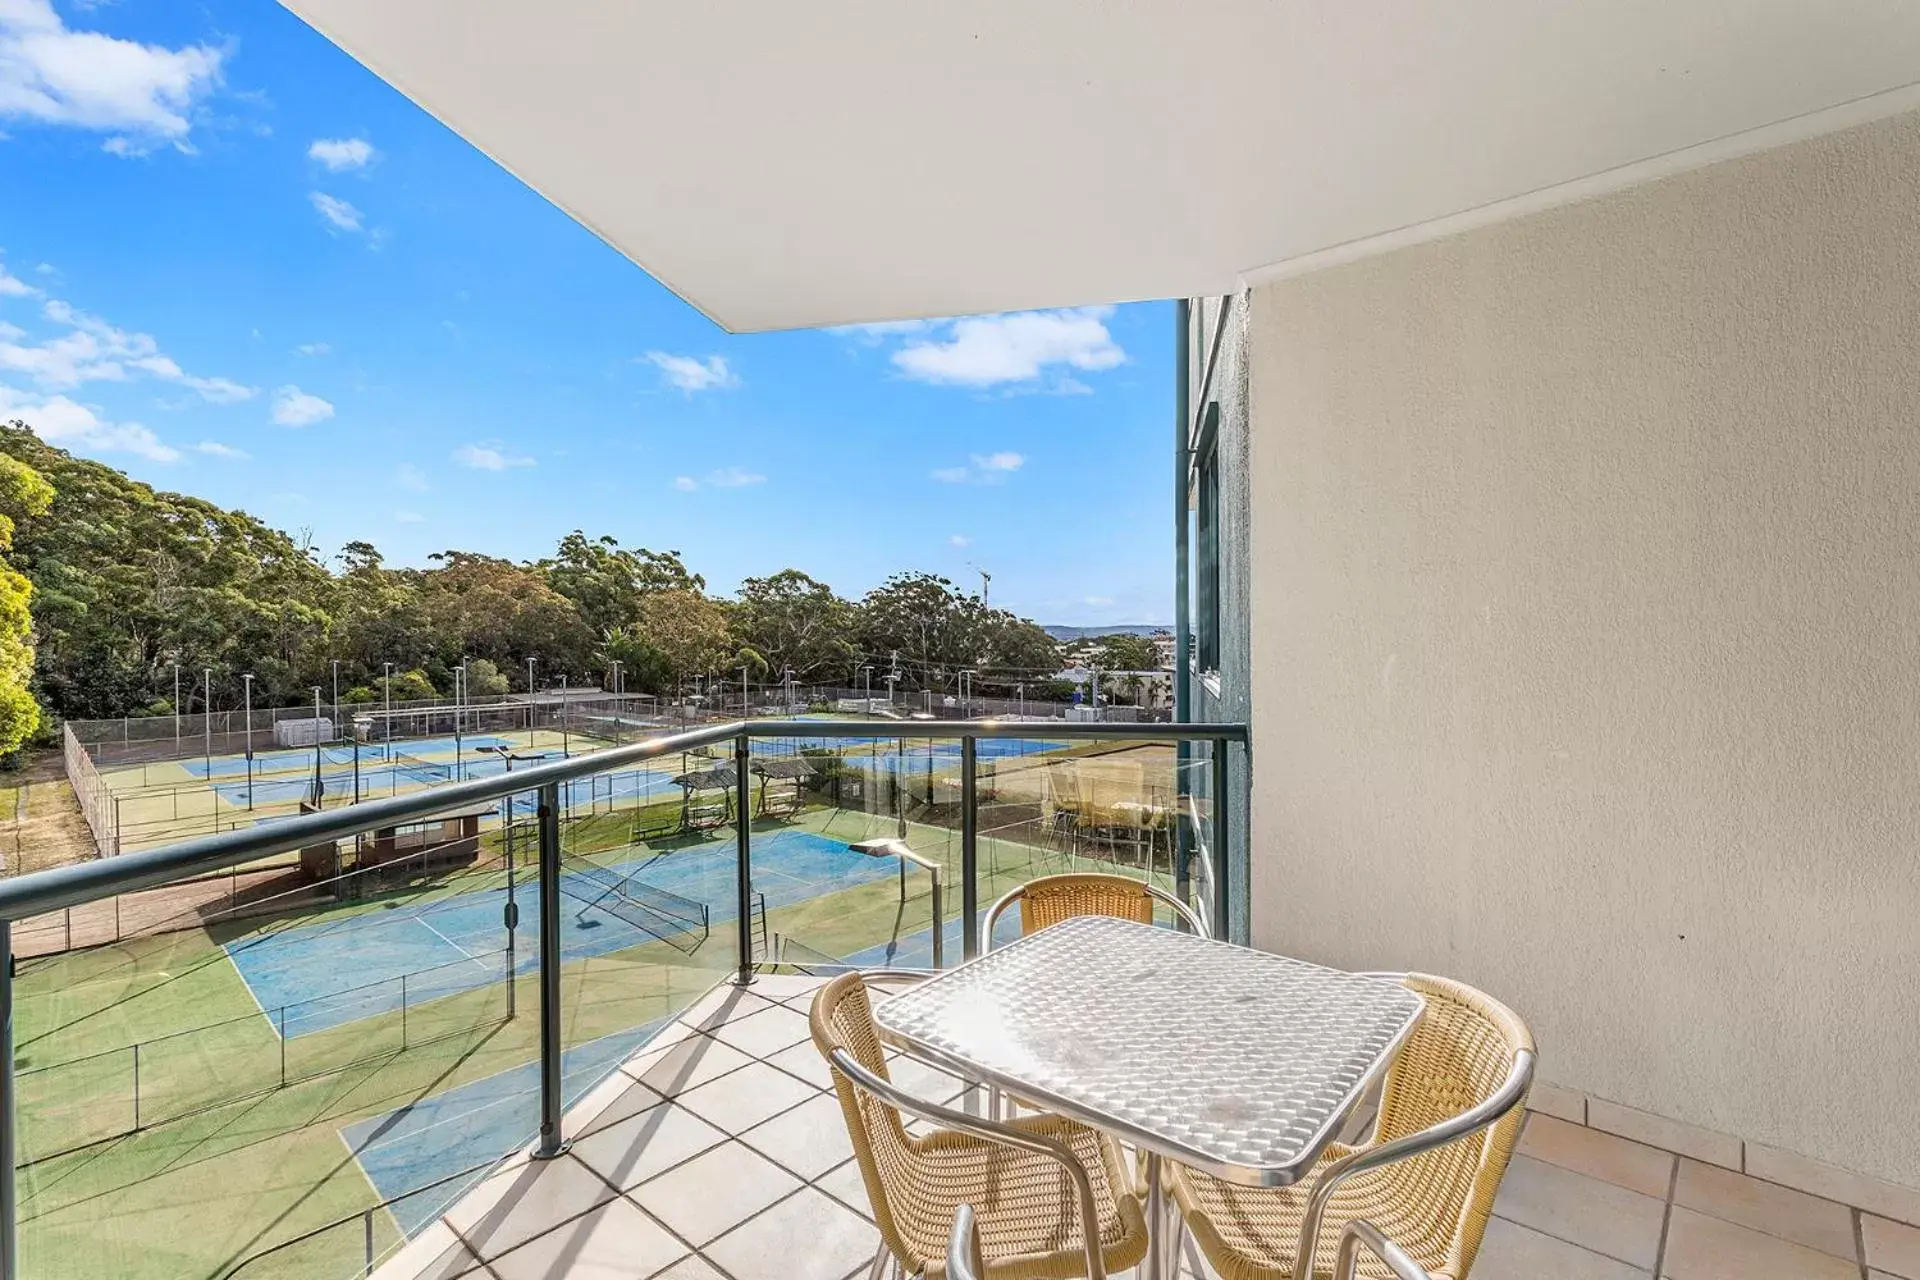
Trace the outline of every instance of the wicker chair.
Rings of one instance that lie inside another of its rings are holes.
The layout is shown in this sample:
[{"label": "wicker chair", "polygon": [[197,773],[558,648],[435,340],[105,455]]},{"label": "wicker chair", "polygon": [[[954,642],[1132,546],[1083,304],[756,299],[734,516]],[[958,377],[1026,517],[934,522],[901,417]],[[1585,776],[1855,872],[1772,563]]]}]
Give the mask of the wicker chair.
[{"label": "wicker chair", "polygon": [[[1334,1274],[1342,1229],[1359,1218],[1393,1238],[1399,1251],[1437,1280],[1465,1280],[1473,1264],[1497,1190],[1517,1139],[1535,1054],[1530,1033],[1516,1015],[1479,990],[1442,978],[1409,973],[1402,981],[1426,1000],[1426,1011],[1387,1073],[1372,1143],[1357,1148],[1334,1145],[1323,1154],[1314,1173],[1292,1188],[1268,1189],[1237,1186],[1185,1167],[1169,1165],[1169,1188],[1192,1237],[1223,1280],[1306,1280],[1296,1272],[1296,1258],[1311,1253],[1314,1276]],[[1377,1254],[1359,1261],[1359,1274],[1374,1280],[1394,1280],[1397,1271]]]},{"label": "wicker chair", "polygon": [[1114,874],[1073,872],[1038,878],[1007,893],[990,908],[982,931],[989,947],[1000,915],[1017,903],[1021,909],[1022,937],[1075,916],[1108,916],[1152,925],[1155,903],[1163,903],[1201,937],[1212,936],[1203,918],[1189,906],[1168,893],[1142,881]]},{"label": "wicker chair", "polygon": [[[848,973],[821,987],[812,1004],[810,1019],[813,1041],[832,1066],[835,1087],[882,1240],[871,1274],[878,1277],[889,1254],[906,1272],[943,1279],[958,1210],[971,1205],[987,1262],[979,1280],[1096,1280],[1140,1262],[1149,1243],[1144,1216],[1118,1144],[1093,1130],[1054,1115],[999,1122],[923,1102],[892,1084],[872,1019],[865,974]],[[945,1127],[918,1138],[905,1132],[901,1111]]]}]

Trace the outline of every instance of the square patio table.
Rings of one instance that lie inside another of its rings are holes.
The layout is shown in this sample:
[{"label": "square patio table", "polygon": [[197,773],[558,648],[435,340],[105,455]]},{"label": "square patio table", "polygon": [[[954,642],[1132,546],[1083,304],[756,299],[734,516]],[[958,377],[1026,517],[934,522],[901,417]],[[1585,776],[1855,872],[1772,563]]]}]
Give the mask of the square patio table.
[{"label": "square patio table", "polygon": [[1422,998],[1390,979],[1350,973],[1167,929],[1106,917],[1079,917],[1022,938],[879,1003],[874,1014],[883,1039],[950,1070],[1106,1132],[1154,1153],[1237,1183],[1267,1187],[1293,1184],[1307,1173],[1353,1107],[1385,1069],[1424,1009]]}]

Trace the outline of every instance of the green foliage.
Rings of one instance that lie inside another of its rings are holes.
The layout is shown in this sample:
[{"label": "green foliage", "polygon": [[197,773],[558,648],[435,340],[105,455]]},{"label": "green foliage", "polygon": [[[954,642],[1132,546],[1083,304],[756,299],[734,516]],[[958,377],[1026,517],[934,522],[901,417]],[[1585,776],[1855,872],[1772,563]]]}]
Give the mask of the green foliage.
[{"label": "green foliage", "polygon": [[1115,634],[1101,638],[1095,653],[1096,664],[1104,671],[1157,671],[1160,665],[1157,648],[1149,637],[1130,634]]},{"label": "green foliage", "polygon": [[789,667],[802,682],[853,681],[861,663],[873,664],[878,686],[890,651],[900,650],[905,689],[954,687],[959,670],[976,669],[983,689],[1035,681],[1058,669],[1058,650],[1039,628],[927,574],[900,574],[856,604],[795,568],[745,581],[735,603],[714,598],[676,551],[654,551],[572,531],[548,559],[526,564],[454,549],[435,554],[426,568],[390,568],[371,542],[350,541],[331,559],[248,515],[187,496],[159,491],[101,463],[71,456],[17,422],[0,427],[0,756],[33,734],[43,707],[63,719],[170,713],[177,686],[181,713],[196,714],[210,701],[217,710],[240,705],[242,673],[252,673],[254,706],[306,705],[312,685],[332,686],[336,661],[344,702],[379,702],[390,692],[396,702],[448,696],[464,659],[473,694],[505,693],[521,681],[530,657],[544,685],[568,676],[576,687],[605,681],[618,660],[628,690],[672,694],[699,676],[779,680]]},{"label": "green foliage", "polygon": [[[33,586],[27,577],[12,566],[0,565],[0,757],[11,756],[36,733],[42,724],[41,710],[31,691],[35,665],[34,631],[31,604]],[[56,493],[46,478],[30,466],[11,457],[0,457],[0,552],[12,548],[19,521],[44,515],[52,504]]]},{"label": "green foliage", "polygon": [[940,690],[955,688],[962,670],[977,671],[981,688],[1007,688],[1022,681],[1046,677],[1060,669],[1058,646],[1041,628],[1006,611],[989,608],[979,596],[959,592],[947,578],[925,573],[898,574],[867,595],[859,608],[858,642],[876,668],[876,677],[885,669],[881,664],[896,652],[908,687],[918,686]]},{"label": "green foliage", "polygon": [[508,692],[510,686],[507,678],[491,660],[479,657],[468,664],[466,681],[468,695],[500,695]]},{"label": "green foliage", "polygon": [[[384,676],[378,682],[382,687],[382,697],[397,702],[435,699],[440,694],[424,671],[416,668],[395,674],[390,681]],[[391,683],[390,692],[384,687]]]}]

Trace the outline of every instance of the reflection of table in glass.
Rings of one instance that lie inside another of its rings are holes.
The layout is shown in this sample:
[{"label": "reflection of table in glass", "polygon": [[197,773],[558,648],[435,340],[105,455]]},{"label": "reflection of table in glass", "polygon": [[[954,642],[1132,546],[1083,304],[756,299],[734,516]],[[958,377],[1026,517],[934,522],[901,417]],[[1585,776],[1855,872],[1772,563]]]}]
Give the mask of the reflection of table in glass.
[{"label": "reflection of table in glass", "polygon": [[[1167,1157],[1222,1178],[1251,1185],[1288,1185],[1304,1175],[1410,1032],[1423,1007],[1420,998],[1399,984],[1121,920],[1089,917],[1066,921],[973,960],[877,1006],[876,1019],[883,1037],[939,1065],[1135,1144],[1149,1155],[1150,1223],[1160,1229],[1159,1162]],[[1149,1251],[1148,1275],[1157,1272],[1161,1249]]]}]

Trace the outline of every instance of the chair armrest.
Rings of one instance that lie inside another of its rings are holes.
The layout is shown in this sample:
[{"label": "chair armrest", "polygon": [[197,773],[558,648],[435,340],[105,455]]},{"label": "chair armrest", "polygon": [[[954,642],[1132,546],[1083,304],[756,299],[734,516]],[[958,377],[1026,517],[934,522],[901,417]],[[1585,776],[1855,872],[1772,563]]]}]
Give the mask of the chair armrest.
[{"label": "chair armrest", "polygon": [[[1431,1276],[1394,1243],[1386,1238],[1373,1224],[1357,1218],[1349,1224],[1341,1236],[1333,1275],[1335,1280],[1355,1280],[1362,1246],[1387,1266],[1399,1280],[1431,1280]],[[955,1277],[950,1251],[948,1275]]]},{"label": "chair armrest", "polygon": [[1533,1051],[1524,1049],[1516,1053],[1512,1067],[1499,1089],[1479,1105],[1417,1133],[1362,1149],[1333,1163],[1317,1180],[1302,1215],[1296,1260],[1314,1258],[1321,1224],[1333,1192],[1345,1179],[1440,1147],[1492,1126],[1522,1101],[1531,1082],[1536,1058]]},{"label": "chair armrest", "polygon": [[956,1212],[946,1260],[946,1280],[984,1280],[985,1266],[979,1234],[972,1206],[963,1204]]},{"label": "chair armrest", "polygon": [[1063,1166],[1076,1187],[1089,1280],[1106,1280],[1103,1257],[1098,1238],[1098,1206],[1088,1171],[1063,1142],[1009,1124],[929,1102],[910,1093],[864,1067],[845,1048],[834,1047],[829,1060],[850,1082],[906,1113],[992,1143],[1052,1158]]}]

